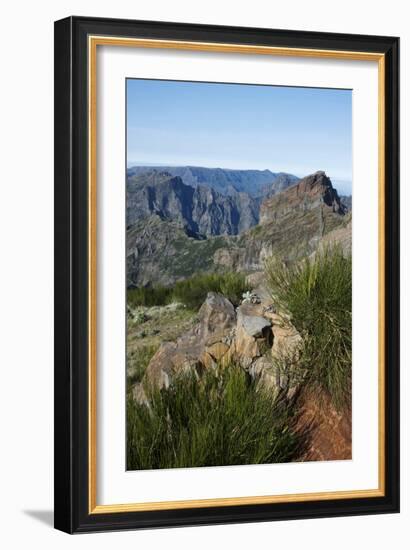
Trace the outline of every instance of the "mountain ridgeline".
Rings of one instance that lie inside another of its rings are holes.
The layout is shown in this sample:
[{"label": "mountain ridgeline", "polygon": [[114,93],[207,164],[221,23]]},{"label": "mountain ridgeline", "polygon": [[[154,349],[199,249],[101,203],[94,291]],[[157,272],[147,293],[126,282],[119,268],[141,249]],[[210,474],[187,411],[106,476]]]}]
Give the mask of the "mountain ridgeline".
[{"label": "mountain ridgeline", "polygon": [[209,187],[223,195],[233,195],[237,193],[244,192],[254,198],[266,196],[282,190],[291,185],[297,182],[299,178],[291,174],[281,172],[275,173],[268,170],[239,170],[215,168],[209,168],[189,166],[136,166],[128,168],[127,173],[128,179],[132,179],[135,176],[143,175],[153,171],[167,173],[172,176],[181,178],[184,183],[192,187],[203,186]]},{"label": "mountain ridgeline", "polygon": [[130,227],[140,220],[145,219],[154,214],[163,220],[176,222],[182,227],[186,229],[188,234],[196,237],[222,235],[235,235],[257,224],[259,219],[259,211],[260,201],[244,192],[238,192],[233,195],[223,195],[211,187],[200,185],[193,187],[184,183],[180,176],[174,176],[164,171],[158,172],[152,170],[146,173],[130,176],[127,185],[127,226]]},{"label": "mountain ridgeline", "polygon": [[351,215],[348,207],[342,202],[328,177],[321,170],[302,179],[289,174],[250,170],[243,171],[186,167],[138,167],[128,169],[127,189],[127,283],[129,287],[157,285],[167,286],[200,272],[241,271],[248,274],[262,270],[266,257],[275,255],[290,261],[311,254],[324,242],[339,241],[349,248],[351,240]]}]

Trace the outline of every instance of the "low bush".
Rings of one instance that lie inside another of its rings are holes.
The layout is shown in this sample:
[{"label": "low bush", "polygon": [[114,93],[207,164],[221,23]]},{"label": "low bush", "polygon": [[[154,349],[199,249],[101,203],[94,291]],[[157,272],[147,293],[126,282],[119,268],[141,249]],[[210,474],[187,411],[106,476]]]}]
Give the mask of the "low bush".
[{"label": "low bush", "polygon": [[351,256],[345,258],[339,245],[318,253],[313,257],[288,266],[273,258],[266,262],[266,275],[272,298],[278,308],[289,315],[293,323],[304,339],[304,347],[302,365],[308,374],[307,383],[311,382],[329,393],[335,406],[340,409],[351,401],[352,323],[351,305],[352,299],[352,271]]},{"label": "low bush", "polygon": [[157,286],[155,287],[141,287],[128,289],[127,294],[127,303],[129,307],[143,306],[150,307],[163,305],[168,303],[171,301],[172,293],[172,288]]},{"label": "low bush", "polygon": [[185,304],[189,309],[198,310],[206,298],[208,292],[212,291],[222,293],[226,297],[235,305],[239,304],[243,293],[246,289],[245,275],[238,273],[226,273],[224,274],[198,274],[186,280],[177,282],[174,287],[172,296],[175,301],[179,301]]},{"label": "low bush", "polygon": [[292,415],[286,402],[274,398],[272,394],[258,389],[247,373],[237,366],[231,366],[224,369],[206,371],[199,382],[195,376],[185,376],[175,380],[170,388],[152,391],[150,406],[140,405],[129,396],[127,403],[127,466],[129,470],[187,467],[274,463],[290,461],[296,454],[298,447],[298,437],[292,429]]},{"label": "low bush", "polygon": [[199,274],[185,280],[179,281],[172,287],[155,286],[153,287],[142,287],[128,290],[127,300],[129,306],[133,307],[140,306],[145,306],[149,307],[156,306],[165,305],[173,301],[182,302],[188,309],[197,310],[201,306],[205,299],[208,292],[212,291],[222,293],[235,305],[239,304],[243,293],[247,290],[245,276],[239,273],[226,273],[222,274]]}]

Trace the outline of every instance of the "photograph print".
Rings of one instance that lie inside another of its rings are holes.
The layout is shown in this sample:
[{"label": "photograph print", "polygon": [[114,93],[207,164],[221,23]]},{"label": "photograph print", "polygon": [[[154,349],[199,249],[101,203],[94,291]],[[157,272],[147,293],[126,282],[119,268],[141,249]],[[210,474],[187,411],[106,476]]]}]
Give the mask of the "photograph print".
[{"label": "photograph print", "polygon": [[142,470],[319,461],[348,460],[352,459],[352,94],[351,90],[258,85],[136,79],[126,79],[126,304],[127,344],[126,400],[127,470]]}]

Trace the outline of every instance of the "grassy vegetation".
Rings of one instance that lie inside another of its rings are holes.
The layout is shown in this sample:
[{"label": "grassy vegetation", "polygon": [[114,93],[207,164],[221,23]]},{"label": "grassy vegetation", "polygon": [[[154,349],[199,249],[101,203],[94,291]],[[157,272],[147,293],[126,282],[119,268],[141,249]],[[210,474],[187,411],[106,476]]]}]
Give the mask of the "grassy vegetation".
[{"label": "grassy vegetation", "polygon": [[155,286],[153,287],[143,287],[128,289],[127,294],[127,303],[130,307],[143,306],[149,307],[165,305],[172,301],[172,294],[173,290],[172,287]]},{"label": "grassy vegetation", "polygon": [[156,352],[159,346],[157,345],[148,345],[150,344],[141,346],[137,349],[129,353],[127,357],[127,388],[129,389],[136,383],[140,383],[150,360]]},{"label": "grassy vegetation", "polygon": [[127,401],[127,469],[151,469],[181,467],[213,466],[286,462],[293,458],[298,448],[298,437],[292,430],[292,416],[288,405],[259,389],[247,374],[240,367],[232,366],[219,371],[208,370],[198,383],[198,378],[186,376],[177,379],[168,390],[152,390],[150,407],[136,403],[130,396]]},{"label": "grassy vegetation", "polygon": [[197,274],[189,279],[177,282],[173,287],[165,287],[159,286],[153,287],[129,289],[127,299],[128,305],[132,307],[141,306],[145,306],[150,307],[164,305],[174,301],[183,303],[188,309],[197,310],[201,306],[205,299],[208,292],[212,291],[221,293],[231,301],[235,305],[239,304],[243,293],[247,290],[245,275],[238,273],[210,274]]},{"label": "grassy vegetation", "polygon": [[351,390],[352,321],[351,314],[352,286],[352,274],[351,257],[344,257],[341,248],[337,246],[332,249],[328,248],[309,259],[287,266],[273,258],[266,263],[267,278],[274,302],[279,309],[289,314],[292,322],[304,338],[304,348],[301,366],[308,372],[308,382],[329,393],[335,406],[340,409],[350,402]]},{"label": "grassy vegetation", "polygon": [[215,253],[219,248],[224,248],[229,241],[229,237],[223,236],[215,236],[200,240],[188,237],[183,233],[179,233],[172,241],[172,245],[175,252],[171,257],[165,256],[159,259],[159,267],[170,274],[182,277],[191,277],[197,272],[207,272],[215,269],[215,265],[213,259]]},{"label": "grassy vegetation", "polygon": [[173,296],[174,300],[182,302],[189,308],[195,310],[199,308],[206,298],[208,292],[212,291],[221,293],[235,305],[239,304],[243,294],[247,289],[245,278],[244,274],[236,273],[227,273],[223,274],[200,274],[184,281],[177,282],[174,287]]}]

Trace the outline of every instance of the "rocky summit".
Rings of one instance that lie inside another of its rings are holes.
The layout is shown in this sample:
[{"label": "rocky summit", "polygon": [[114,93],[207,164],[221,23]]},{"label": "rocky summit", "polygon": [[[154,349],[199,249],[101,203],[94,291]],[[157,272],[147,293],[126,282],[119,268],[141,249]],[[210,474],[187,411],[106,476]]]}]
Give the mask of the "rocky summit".
[{"label": "rocky summit", "polygon": [[331,181],[322,170],[317,172],[302,179],[298,183],[271,197],[262,202],[260,210],[260,223],[262,224],[274,221],[278,221],[286,216],[293,211],[298,210],[306,211],[317,209],[330,209],[331,212],[343,215],[347,213],[347,207],[341,201],[338,195],[337,190],[333,188]]}]

